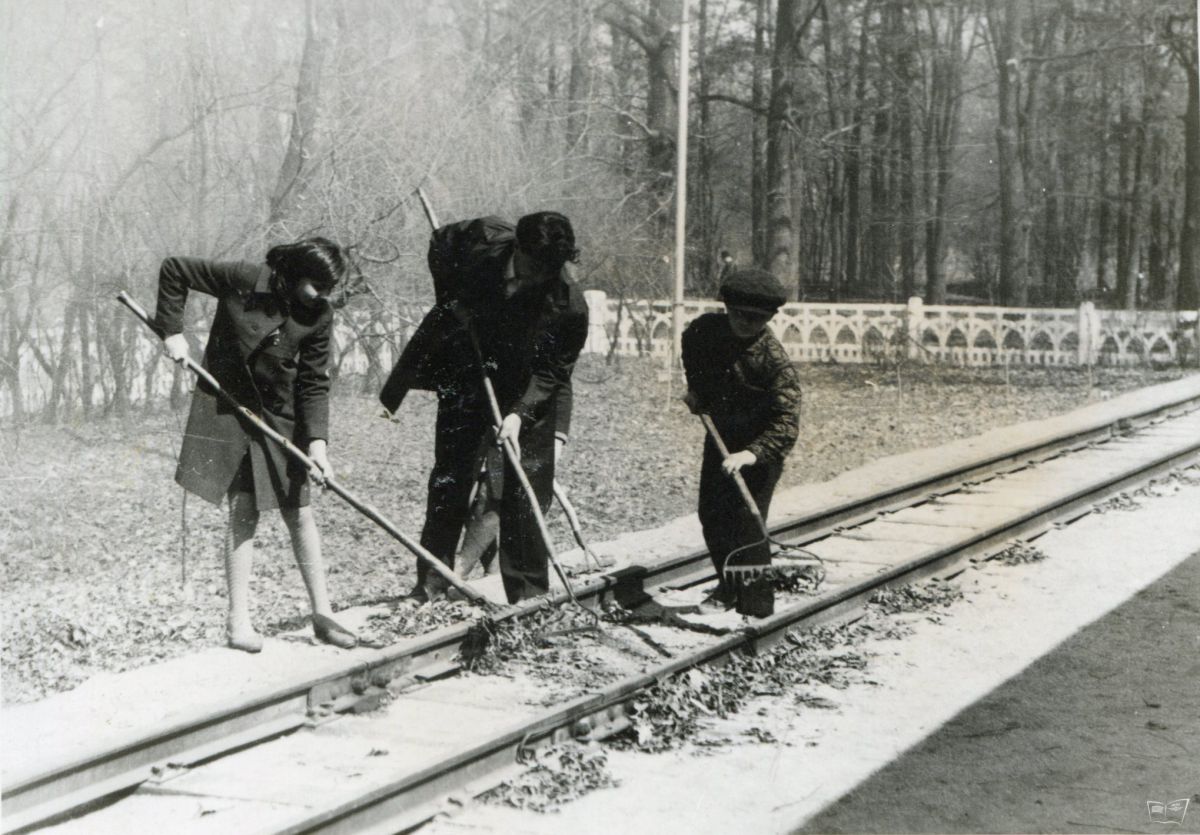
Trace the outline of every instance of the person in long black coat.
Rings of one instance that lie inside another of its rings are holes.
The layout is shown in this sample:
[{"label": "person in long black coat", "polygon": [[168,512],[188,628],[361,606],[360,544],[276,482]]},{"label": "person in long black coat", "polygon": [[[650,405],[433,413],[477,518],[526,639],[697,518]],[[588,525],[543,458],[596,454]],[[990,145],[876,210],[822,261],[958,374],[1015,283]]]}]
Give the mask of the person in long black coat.
[{"label": "person in long black coat", "polygon": [[[322,471],[311,475],[318,481],[332,472],[327,456],[332,310],[326,298],[347,270],[340,247],[320,237],[271,248],[264,264],[170,257],[160,267],[156,321],[164,336],[164,351],[179,363],[189,354],[183,331],[185,305],[191,290],[217,297],[218,301],[202,364],[225,391],[308,454]],[[356,637],[333,621],[320,542],[310,502],[307,472],[201,382],[194,392],[175,479],[185,489],[216,505],[228,496],[229,518],[225,555],[229,603],[227,634],[229,647],[251,652],[261,651],[263,640],[252,626],[249,611],[249,581],[253,557],[253,538],[261,510],[280,509],[312,604],[314,633],[322,641],[346,648],[356,645]]]},{"label": "person in long black coat", "polygon": [[[491,216],[444,225],[433,232],[428,258],[437,300],[403,351],[379,396],[384,406],[394,414],[410,389],[434,390],[438,397],[434,464],[429,479],[426,517],[420,543],[445,563],[453,567],[455,551],[470,510],[470,493],[490,443],[507,437],[518,443],[521,461],[544,513],[552,498],[556,454],[569,435],[572,400],[571,372],[587,337],[587,306],[566,265],[578,259],[573,230],[567,218],[551,211],[523,216],[515,226]],[[511,603],[549,590],[548,557],[531,506],[507,463],[491,487],[500,504],[500,559],[503,584]],[[482,387],[481,362],[494,386],[503,418],[498,436],[493,434],[493,419]],[[424,600],[441,591],[444,584],[420,565],[414,596]],[[474,331],[482,355],[477,357],[469,335]]]}]

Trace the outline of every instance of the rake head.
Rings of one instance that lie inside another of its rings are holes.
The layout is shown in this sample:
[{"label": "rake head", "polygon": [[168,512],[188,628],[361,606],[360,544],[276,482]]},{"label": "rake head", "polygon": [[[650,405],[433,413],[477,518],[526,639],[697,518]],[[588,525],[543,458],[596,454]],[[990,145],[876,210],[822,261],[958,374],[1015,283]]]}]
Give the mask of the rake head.
[{"label": "rake head", "polygon": [[823,565],[819,563],[806,563],[788,562],[790,563],[754,565],[729,566],[724,569],[724,575],[730,581],[747,581],[763,577],[801,577],[812,578],[818,583],[824,578],[825,572]]},{"label": "rake head", "polygon": [[787,590],[803,587],[816,588],[824,581],[826,574],[824,563],[818,556],[802,548],[769,541],[773,547],[770,562],[752,564],[740,563],[735,560],[742,552],[761,543],[755,543],[730,553],[723,570],[726,581],[735,584],[745,584],[761,578],[776,580]]},{"label": "rake head", "polygon": [[615,560],[610,557],[600,557],[589,547],[582,547],[583,559],[564,566],[568,576],[575,577],[602,573],[615,565]]}]

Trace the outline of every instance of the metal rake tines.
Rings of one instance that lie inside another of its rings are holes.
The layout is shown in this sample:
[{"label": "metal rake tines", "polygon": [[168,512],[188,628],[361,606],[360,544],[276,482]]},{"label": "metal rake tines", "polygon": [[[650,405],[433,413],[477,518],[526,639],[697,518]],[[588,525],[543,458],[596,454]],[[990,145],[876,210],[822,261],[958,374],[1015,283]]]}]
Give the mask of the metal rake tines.
[{"label": "metal rake tines", "polygon": [[807,595],[817,594],[826,577],[823,567],[809,563],[801,565],[792,564],[748,566],[735,567],[725,578],[725,583],[732,588],[754,588],[764,584],[771,588],[775,593]]},{"label": "metal rake tines", "polygon": [[[800,578],[809,580],[815,586],[823,582],[826,574],[824,561],[814,553],[799,546],[780,543],[767,535],[761,539],[731,551],[726,560],[722,572],[725,579],[730,582],[736,581],[743,582],[763,577]],[[738,563],[737,559],[750,550],[765,543],[776,549],[771,553],[769,563]]]}]

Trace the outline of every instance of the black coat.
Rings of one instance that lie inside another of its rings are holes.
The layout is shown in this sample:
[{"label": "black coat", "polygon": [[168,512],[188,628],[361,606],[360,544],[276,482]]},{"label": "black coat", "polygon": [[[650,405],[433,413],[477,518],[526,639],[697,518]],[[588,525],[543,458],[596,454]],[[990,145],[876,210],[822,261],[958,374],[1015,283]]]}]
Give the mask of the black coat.
[{"label": "black coat", "polygon": [[726,314],[714,312],[702,315],[689,324],[682,336],[681,356],[689,389],[698,397],[701,410],[710,415],[731,452],[750,450],[762,465],[782,465],[798,438],[802,394],[798,372],[778,340],[767,328],[747,342],[734,337]]},{"label": "black coat", "polygon": [[[303,450],[313,439],[327,439],[329,422],[329,374],[332,310],[326,302],[310,308],[290,304],[272,289],[272,272],[266,265],[241,262],[213,262],[200,259],[172,257],[161,263],[156,320],[165,337],[182,332],[185,306],[189,291],[197,290],[219,299],[202,363],[226,392]],[[179,485],[214,504],[221,501],[248,451],[251,457],[257,508],[295,507],[308,502],[306,474],[275,442],[270,441],[201,383],[194,392],[176,476]]]},{"label": "black coat", "polygon": [[503,296],[504,274],[515,248],[515,227],[492,216],[445,225],[434,231],[427,257],[437,299],[400,356],[379,396],[386,409],[395,413],[409,390],[416,389],[456,395],[480,388],[479,364],[466,331],[450,310],[455,301],[470,309],[485,361],[503,413],[517,412],[526,425],[550,419],[558,435],[565,437],[569,433],[573,394],[571,379],[574,364],[586,340],[588,323],[586,302],[567,268],[544,286],[507,300]]}]

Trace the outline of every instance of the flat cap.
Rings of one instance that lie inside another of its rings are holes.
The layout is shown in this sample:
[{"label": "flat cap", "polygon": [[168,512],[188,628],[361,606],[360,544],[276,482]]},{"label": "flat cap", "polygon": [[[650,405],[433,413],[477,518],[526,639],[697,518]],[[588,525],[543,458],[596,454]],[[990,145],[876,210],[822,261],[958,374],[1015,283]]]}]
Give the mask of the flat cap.
[{"label": "flat cap", "polygon": [[768,313],[774,313],[787,301],[787,295],[782,284],[772,273],[759,269],[745,269],[732,272],[722,283],[717,298],[732,306],[753,309]]}]

